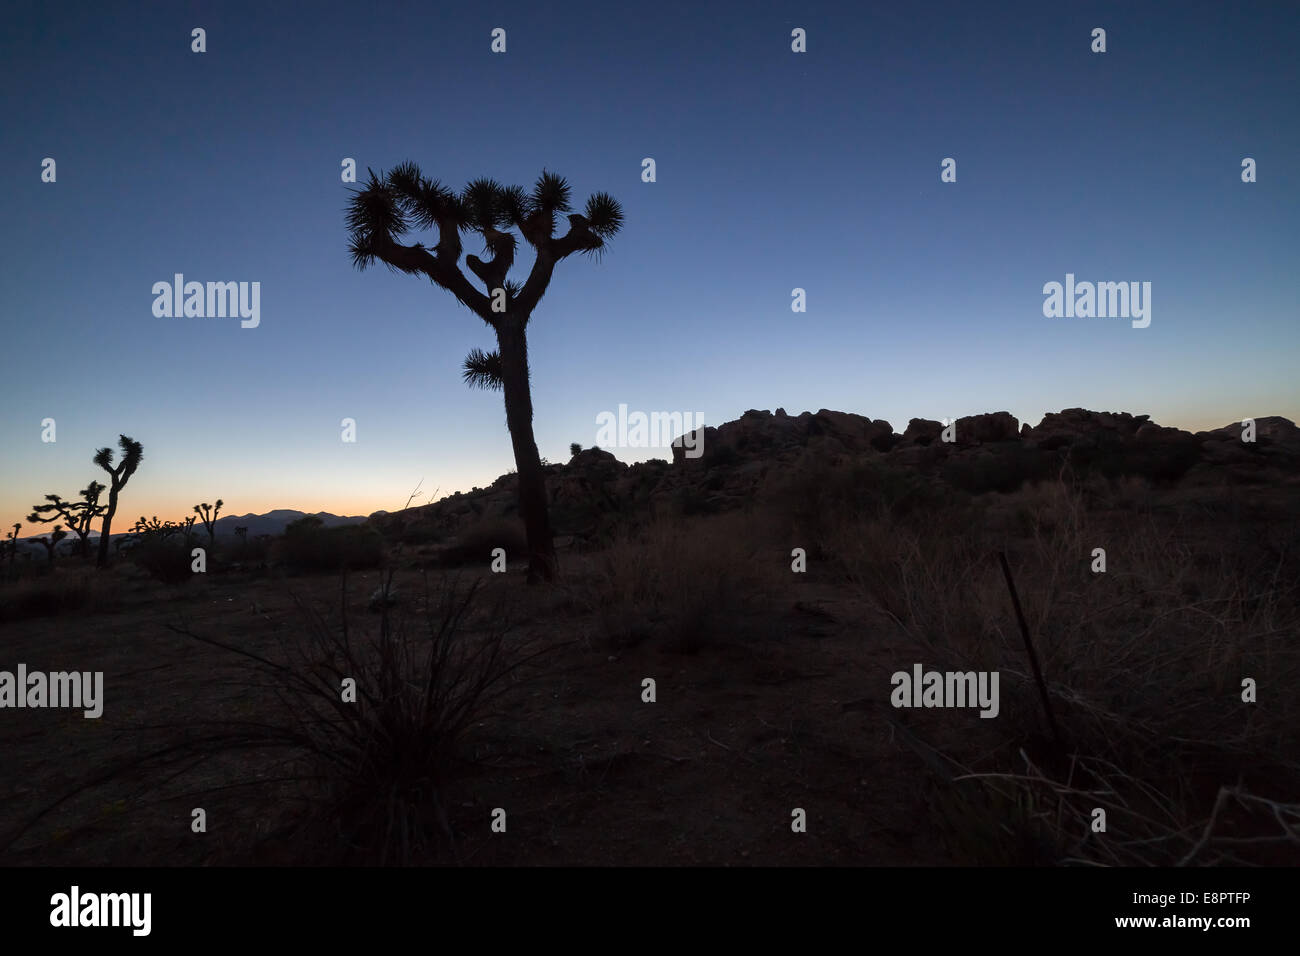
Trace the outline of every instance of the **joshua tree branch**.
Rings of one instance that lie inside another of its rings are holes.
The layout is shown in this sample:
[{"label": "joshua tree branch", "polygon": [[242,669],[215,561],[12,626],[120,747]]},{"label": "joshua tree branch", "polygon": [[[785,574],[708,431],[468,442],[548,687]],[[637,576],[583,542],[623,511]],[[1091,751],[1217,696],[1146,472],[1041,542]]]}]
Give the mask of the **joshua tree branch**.
[{"label": "joshua tree branch", "polygon": [[603,246],[603,240],[592,231],[585,217],[577,214],[568,215],[571,227],[564,237],[553,240],[551,244],[555,260],[559,261],[576,252],[585,251],[593,251]]},{"label": "joshua tree branch", "polygon": [[495,289],[504,287],[507,275],[514,262],[517,239],[513,234],[500,232],[491,227],[481,230],[488,250],[492,252],[492,259],[485,261],[474,255],[466,256],[466,262],[471,271],[483,282],[490,296]]},{"label": "joshua tree branch", "polygon": [[537,256],[529,275],[515,303],[515,311],[524,316],[529,316],[548,288],[556,263],[579,251],[590,251],[600,248],[602,240],[590,230],[584,217],[577,215],[569,215],[570,229],[563,237],[542,239],[536,235]]},{"label": "joshua tree branch", "polygon": [[[449,291],[460,301],[491,326],[495,326],[495,317],[491,310],[488,297],[474,288],[455,262],[431,253],[421,245],[406,246],[382,236],[375,236],[372,241],[372,251],[380,260],[396,269],[409,274],[422,274]],[[443,248],[444,242],[439,242],[439,249]]]}]

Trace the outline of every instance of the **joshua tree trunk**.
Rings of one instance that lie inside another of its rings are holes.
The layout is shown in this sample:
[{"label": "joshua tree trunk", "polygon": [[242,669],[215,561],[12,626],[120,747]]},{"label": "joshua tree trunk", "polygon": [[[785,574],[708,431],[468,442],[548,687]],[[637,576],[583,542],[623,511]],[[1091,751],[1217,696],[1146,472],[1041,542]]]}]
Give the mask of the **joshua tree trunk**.
[{"label": "joshua tree trunk", "polygon": [[502,321],[498,333],[502,383],[508,428],[511,436],[518,478],[520,514],[524,521],[529,555],[528,582],[533,583],[555,580],[557,564],[549,518],[548,498],[544,475],[533,432],[533,410],[531,402],[526,337],[523,320],[509,318]]},{"label": "joshua tree trunk", "polygon": [[103,517],[98,545],[97,566],[102,569],[108,566],[108,557],[111,523],[117,507],[118,489],[115,481],[110,488],[108,507]]}]

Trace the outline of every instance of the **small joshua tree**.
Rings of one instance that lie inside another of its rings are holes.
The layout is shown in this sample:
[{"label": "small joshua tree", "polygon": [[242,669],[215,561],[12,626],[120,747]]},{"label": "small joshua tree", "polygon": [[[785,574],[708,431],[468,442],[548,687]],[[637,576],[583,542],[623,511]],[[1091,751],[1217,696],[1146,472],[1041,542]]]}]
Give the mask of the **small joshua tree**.
[{"label": "small joshua tree", "polygon": [[56,494],[45,495],[47,504],[33,506],[33,511],[27,520],[32,523],[49,523],[61,517],[66,521],[68,526],[78,537],[76,553],[85,558],[89,553],[89,536],[92,520],[105,514],[106,507],[98,504],[99,496],[105,489],[105,485],[93,480],[87,487],[78,492],[82,501],[66,501]]},{"label": "small joshua tree", "polygon": [[570,444],[569,448],[571,457],[575,457],[581,453],[582,447],[580,444],[575,442]]},{"label": "small joshua tree", "polygon": [[42,545],[46,548],[49,565],[52,567],[55,559],[55,551],[59,542],[67,537],[67,532],[63,531],[61,525],[55,525],[51,534],[47,536],[36,539],[38,543]]},{"label": "small joshua tree", "polygon": [[7,534],[5,540],[9,569],[11,573],[16,559],[17,549],[17,535],[21,527],[21,523],[16,523],[12,526],[12,530]]},{"label": "small joshua tree", "polygon": [[194,506],[194,511],[202,520],[208,535],[210,548],[215,546],[215,522],[224,503],[221,499],[217,499],[215,506],[209,506],[206,502]]},{"label": "small joshua tree", "polygon": [[106,447],[98,450],[93,459],[94,463],[110,475],[109,498],[107,509],[103,516],[97,561],[98,566],[102,568],[107,566],[111,526],[112,521],[117,509],[119,493],[137,469],[143,457],[141,443],[124,435],[119,435],[119,444],[123,457],[117,465],[113,465],[113,449]]}]

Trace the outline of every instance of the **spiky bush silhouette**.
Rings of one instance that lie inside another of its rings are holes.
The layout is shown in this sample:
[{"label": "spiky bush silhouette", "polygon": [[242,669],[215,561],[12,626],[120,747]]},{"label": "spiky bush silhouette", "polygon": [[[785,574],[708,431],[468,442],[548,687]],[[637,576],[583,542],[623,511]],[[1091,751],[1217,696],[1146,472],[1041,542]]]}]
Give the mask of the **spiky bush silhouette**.
[{"label": "spiky bush silhouette", "polygon": [[[282,708],[266,722],[229,725],[203,749],[207,751],[278,748],[285,752],[303,782],[312,784],[312,808],[294,832],[280,834],[296,851],[322,855],[310,862],[400,864],[422,862],[456,853],[456,834],[448,791],[470,755],[463,742],[520,667],[538,655],[540,647],[515,639],[508,609],[501,604],[474,615],[479,581],[464,587],[454,580],[443,580],[439,589],[431,589],[427,586],[413,614],[380,602],[378,621],[371,629],[351,625],[346,604],[337,623],[299,601],[303,627],[280,661],[188,631],[180,632],[245,658],[274,687]],[[346,678],[355,683],[356,702],[344,702],[340,690]],[[391,573],[382,588],[391,592]]]},{"label": "spiky bush silhouette", "polygon": [[160,521],[156,515],[151,518],[140,517],[128,533],[141,542],[148,539],[167,540],[177,534],[184,532],[187,526],[193,523],[193,519],[187,519],[187,524],[170,521]]},{"label": "spiky bush silhouette", "polygon": [[[529,582],[553,580],[558,570],[549,518],[545,478],[533,432],[526,331],[531,315],[549,286],[556,264],[576,252],[599,256],[625,221],[620,203],[605,192],[590,195],[583,214],[570,214],[567,234],[555,237],[556,216],[570,211],[570,186],[563,177],[544,171],[530,192],[485,178],[473,180],[459,194],[423,174],[416,164],[406,161],[380,176],[371,171],[366,188],[354,190],[347,216],[353,265],[361,270],[379,260],[393,270],[425,277],[450,292],[495,332],[498,348],[490,353],[475,348],[464,362],[464,380],[471,386],[502,390],[517,470],[519,505],[529,545]],[[468,255],[465,263],[486,289],[486,294],[473,286],[459,267],[462,230],[481,233],[489,259]],[[526,281],[521,284],[508,279],[518,245],[513,226],[535,250],[535,259]],[[406,246],[398,241],[410,230],[437,230],[438,240],[432,251],[419,242]]]},{"label": "spiky bush silhouette", "polygon": [[[260,842],[252,852],[254,860],[277,843],[298,864],[414,864],[461,859],[458,838],[474,826],[452,797],[481,755],[468,741],[500,707],[500,698],[533,672],[533,663],[551,647],[537,638],[519,635],[503,595],[485,604],[481,584],[440,576],[407,606],[382,602],[374,619],[356,623],[344,598],[335,618],[295,595],[299,623],[281,635],[278,647],[262,652],[176,624],[170,630],[247,662],[250,681],[264,692],[265,709],[252,719],[198,720],[180,727],[158,727],[142,747],[123,757],[112,757],[0,837],[0,855],[53,812],[84,793],[126,782],[144,792],[158,792],[196,768],[234,758],[233,766],[247,768],[228,784],[282,797],[284,784],[296,786],[307,811]],[[277,769],[269,775],[254,757],[269,754]],[[237,863],[249,862],[237,846],[224,846]],[[344,700],[344,680],[352,682],[356,698]],[[347,595],[349,582],[343,576],[339,593]],[[392,593],[389,574],[383,590]]]},{"label": "spiky bush silhouette", "polygon": [[108,553],[112,521],[117,509],[119,494],[136,471],[143,458],[141,443],[125,435],[119,435],[119,444],[122,454],[122,459],[115,467],[113,463],[114,453],[110,447],[98,449],[92,461],[107,473],[110,478],[108,505],[103,517],[98,550],[97,563],[100,568],[107,567],[109,559]]},{"label": "spiky bush silhouette", "polygon": [[46,494],[46,504],[32,506],[33,510],[26,520],[32,523],[50,523],[61,518],[78,538],[76,553],[83,558],[89,555],[89,534],[93,519],[103,516],[107,507],[99,504],[99,498],[106,486],[93,480],[87,487],[78,492],[81,497],[81,501],[66,501],[56,494]]}]

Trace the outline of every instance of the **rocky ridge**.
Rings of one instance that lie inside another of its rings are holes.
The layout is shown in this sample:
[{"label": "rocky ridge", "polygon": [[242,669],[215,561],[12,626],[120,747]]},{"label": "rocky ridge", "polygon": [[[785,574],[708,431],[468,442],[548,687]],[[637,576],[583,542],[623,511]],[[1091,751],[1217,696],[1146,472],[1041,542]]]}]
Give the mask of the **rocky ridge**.
[{"label": "rocky ridge", "polygon": [[[746,505],[795,470],[815,465],[829,468],[866,462],[908,471],[953,493],[1012,492],[1026,483],[1067,474],[1115,479],[1133,475],[1157,486],[1300,484],[1300,427],[1279,416],[1254,419],[1254,441],[1244,440],[1241,422],[1197,434],[1158,425],[1144,415],[1073,408],[1049,414],[1032,427],[1004,411],[958,418],[946,441],[942,422],[913,418],[899,435],[888,421],[828,409],[791,416],[779,407],[775,412],[750,410],[734,421],[703,428],[702,455],[689,457],[680,437],[672,446],[673,461],[655,460],[628,465],[598,447],[582,450],[567,463],[546,466],[553,525],[558,538],[588,538],[613,518],[649,514],[666,507],[687,512],[714,512]],[[516,515],[517,477],[508,473],[486,488],[458,494],[406,512],[372,515],[369,521],[387,535],[456,536],[469,524]]]}]

